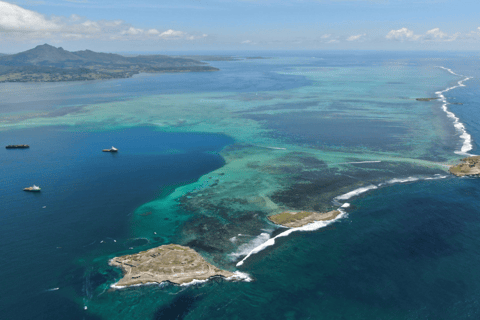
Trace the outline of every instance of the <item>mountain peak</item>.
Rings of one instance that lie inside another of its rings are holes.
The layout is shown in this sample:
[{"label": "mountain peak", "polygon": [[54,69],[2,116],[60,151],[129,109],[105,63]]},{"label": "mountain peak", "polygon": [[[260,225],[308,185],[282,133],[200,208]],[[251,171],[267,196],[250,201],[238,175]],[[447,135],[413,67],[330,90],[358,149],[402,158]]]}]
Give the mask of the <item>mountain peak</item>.
[{"label": "mountain peak", "polygon": [[45,44],[36,46],[35,48],[10,56],[14,60],[11,62],[15,65],[49,65],[53,63],[62,63],[65,61],[83,61],[84,59],[70,52],[65,50],[61,47],[56,47],[45,43]]},{"label": "mountain peak", "polygon": [[53,46],[46,43],[42,45],[38,45],[33,49],[42,48],[50,48],[57,49],[57,48]]}]

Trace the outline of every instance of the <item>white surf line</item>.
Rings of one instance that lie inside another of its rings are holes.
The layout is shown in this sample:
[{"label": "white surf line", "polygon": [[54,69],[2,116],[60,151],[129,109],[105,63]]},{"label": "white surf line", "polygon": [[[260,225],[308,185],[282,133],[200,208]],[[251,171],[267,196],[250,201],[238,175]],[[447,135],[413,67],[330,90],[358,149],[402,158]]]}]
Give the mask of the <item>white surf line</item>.
[{"label": "white surf line", "polygon": [[[343,203],[338,210],[341,212],[335,219],[327,221],[317,221],[298,228],[291,228],[268,240],[251,251],[240,261],[236,265],[236,267],[242,266],[245,260],[249,258],[250,256],[259,252],[270,246],[274,245],[277,238],[287,236],[296,231],[313,231],[325,227],[346,215],[345,211],[340,208],[350,208],[350,203]],[[447,109],[448,102],[443,94],[444,93],[459,87],[466,86],[462,83],[472,78],[470,77],[466,77],[462,80],[458,81],[458,85],[436,92],[436,93],[443,103],[442,109],[446,112],[449,117],[454,119],[454,125],[456,129],[462,132],[461,137],[464,141],[463,145],[460,151],[455,151],[455,153],[465,155],[470,155],[466,153],[474,147],[471,143],[471,136],[466,131],[465,127],[454,114]],[[395,178],[378,185],[371,185],[359,188],[342,195],[336,197],[332,200],[337,204],[340,205],[339,200],[347,200],[374,189],[378,189],[379,186],[401,183],[412,182],[420,180],[430,180],[446,178],[448,176],[435,175],[432,177],[409,177],[401,179]],[[361,162],[354,162],[340,163],[338,164],[361,163],[377,163],[382,161],[363,161]],[[450,69],[441,66],[439,67],[457,76],[462,76],[455,73]]]},{"label": "white surf line", "polygon": [[342,195],[338,196],[334,198],[334,201],[343,200],[347,200],[351,198],[359,195],[368,191],[379,188],[375,185],[370,185],[368,186],[359,188]]},{"label": "white surf line", "polygon": [[250,256],[259,252],[270,246],[273,246],[275,243],[275,239],[282,237],[289,236],[292,232],[301,231],[313,231],[325,227],[334,222],[340,219],[346,215],[346,212],[340,208],[336,210],[342,212],[334,219],[326,221],[318,221],[299,227],[295,228],[291,228],[281,233],[258,246],[251,251],[240,261],[236,265],[236,267],[242,266],[243,264]]},{"label": "white surf line", "polygon": [[[218,276],[213,276],[209,278],[202,280],[194,279],[187,283],[177,284],[167,280],[160,282],[149,282],[136,284],[125,286],[121,286],[117,285],[118,282],[111,285],[110,284],[110,288],[120,290],[118,289],[123,289],[131,287],[135,287],[146,286],[156,285],[162,287],[166,286],[169,284],[185,287],[200,284],[205,283],[214,278]],[[230,281],[238,281],[251,282],[254,280],[247,273],[238,271],[234,271],[232,276],[228,277],[219,276],[225,280]]]},{"label": "white surf line", "polygon": [[342,218],[347,214],[343,209],[350,207],[350,203],[346,202],[342,204],[337,200],[347,200],[374,189],[378,189],[380,186],[402,183],[413,182],[421,180],[434,180],[447,178],[446,175],[435,174],[433,177],[416,177],[398,178],[394,178],[378,185],[370,185],[356,189],[342,195],[338,196],[333,199],[334,204],[340,206],[337,210],[341,213],[334,219],[326,221],[318,221],[296,228],[290,228],[274,237],[269,239],[249,252],[243,259],[236,264],[236,267],[242,266],[245,260],[246,260],[251,256],[265,249],[266,248],[275,244],[275,239],[287,236],[296,231],[314,231],[327,226],[332,223]]},{"label": "white surf line", "polygon": [[439,97],[443,104],[441,109],[446,113],[449,118],[453,119],[455,129],[461,133],[459,138],[463,139],[463,144],[460,150],[453,152],[460,155],[464,155],[473,156],[467,152],[473,149],[473,148],[471,135],[467,132],[464,124],[460,122],[460,120],[453,112],[449,111],[447,107],[448,103],[446,98],[443,94],[447,92],[456,88],[465,86],[464,82],[471,79],[471,77],[467,77],[458,74],[454,72],[450,69],[439,65],[439,68],[443,69],[456,76],[465,77],[463,80],[458,81],[457,85],[451,87],[444,90],[435,92],[435,94]]},{"label": "white surf line", "polygon": [[[235,271],[233,275],[229,277],[221,277],[228,281],[237,281],[252,282],[253,280],[248,274],[243,272],[237,271]],[[215,277],[210,277],[209,279],[201,280],[197,280],[195,279],[190,282],[182,284],[179,285],[182,286],[190,286],[198,284],[204,283]]]},{"label": "white surf line", "polygon": [[370,185],[363,187],[359,188],[344,194],[336,197],[333,200],[336,205],[340,205],[340,201],[339,203],[338,200],[346,200],[360,195],[371,190],[377,189],[380,187],[388,185],[404,183],[419,181],[426,180],[432,180],[443,179],[449,177],[446,175],[436,174],[430,177],[418,177],[412,176],[404,178],[394,178],[384,182],[380,183],[377,185]]},{"label": "white surf line", "polygon": [[[255,237],[251,240],[248,242],[243,244],[238,247],[236,252],[230,253],[228,256],[234,261],[241,257],[246,255],[250,252],[255,248],[269,240],[271,232],[262,232],[261,234]],[[238,238],[234,237],[229,240],[235,243],[237,239]]]}]

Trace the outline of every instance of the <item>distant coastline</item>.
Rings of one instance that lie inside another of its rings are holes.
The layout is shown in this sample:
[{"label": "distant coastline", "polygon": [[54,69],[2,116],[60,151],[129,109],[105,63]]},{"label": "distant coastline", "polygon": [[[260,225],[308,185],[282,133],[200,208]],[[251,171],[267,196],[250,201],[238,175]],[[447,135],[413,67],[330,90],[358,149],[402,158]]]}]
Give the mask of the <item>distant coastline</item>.
[{"label": "distant coastline", "polygon": [[72,81],[101,80],[124,78],[128,78],[140,73],[173,73],[196,72],[208,72],[219,71],[220,69],[213,67],[202,61],[231,61],[236,59],[231,57],[201,56],[182,57],[178,56],[151,55],[124,56],[116,54],[95,52],[88,50],[72,52],[45,44],[20,53],[9,55],[0,55],[0,83],[9,82],[49,82]]},{"label": "distant coastline", "polygon": [[109,72],[100,73],[93,70],[86,69],[78,70],[67,70],[50,68],[46,70],[33,67],[17,68],[6,74],[0,74],[0,83],[13,82],[52,82],[75,81],[102,80],[129,78],[137,74],[144,73],[173,73],[196,72],[209,72],[220,71],[220,69],[209,66],[194,66],[192,67],[158,68],[142,69],[131,71]]}]

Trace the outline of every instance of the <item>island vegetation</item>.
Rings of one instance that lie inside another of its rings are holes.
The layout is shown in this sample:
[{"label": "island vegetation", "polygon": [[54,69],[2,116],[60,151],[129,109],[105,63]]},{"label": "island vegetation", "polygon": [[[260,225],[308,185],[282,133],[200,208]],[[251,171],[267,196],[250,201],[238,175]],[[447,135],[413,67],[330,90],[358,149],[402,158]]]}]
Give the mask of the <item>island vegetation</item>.
[{"label": "island vegetation", "polygon": [[116,257],[110,260],[109,264],[121,268],[124,274],[123,278],[114,285],[114,288],[152,283],[159,283],[167,281],[178,284],[182,284],[191,282],[195,280],[206,280],[214,276],[221,276],[227,278],[235,276],[229,271],[222,270],[208,263],[195,251],[191,248],[174,244],[168,244],[135,254]]},{"label": "island vegetation", "polygon": [[20,53],[9,55],[0,55],[0,82],[47,82],[66,81],[95,80],[121,78],[127,78],[139,73],[163,73],[186,72],[199,72],[218,71],[219,69],[210,66],[204,62],[188,58],[178,57],[172,57],[164,55],[150,55],[124,56],[117,54],[96,52],[87,50],[72,52],[46,44]]},{"label": "island vegetation", "polygon": [[337,210],[333,210],[325,213],[310,211],[300,211],[282,212],[282,213],[270,216],[267,218],[273,223],[287,227],[293,228],[300,227],[313,222],[318,221],[326,221],[335,219],[341,212]]},{"label": "island vegetation", "polygon": [[462,161],[459,165],[451,166],[449,169],[450,173],[451,173],[457,176],[464,176],[479,175],[480,173],[480,156],[471,156],[473,157],[468,157],[461,160]]}]

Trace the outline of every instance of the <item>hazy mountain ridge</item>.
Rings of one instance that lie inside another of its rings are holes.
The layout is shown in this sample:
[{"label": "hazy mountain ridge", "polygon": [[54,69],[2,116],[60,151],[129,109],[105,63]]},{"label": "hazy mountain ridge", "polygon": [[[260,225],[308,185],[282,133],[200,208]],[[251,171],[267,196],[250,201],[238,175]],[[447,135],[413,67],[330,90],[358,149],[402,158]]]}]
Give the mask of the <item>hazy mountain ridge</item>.
[{"label": "hazy mountain ridge", "polygon": [[187,72],[218,71],[219,69],[211,67],[207,63],[196,60],[162,55],[143,55],[128,57],[117,54],[96,52],[87,50],[72,52],[46,44],[19,53],[10,55],[0,55],[0,82],[57,81],[89,80],[119,78],[125,78],[141,72]]}]

